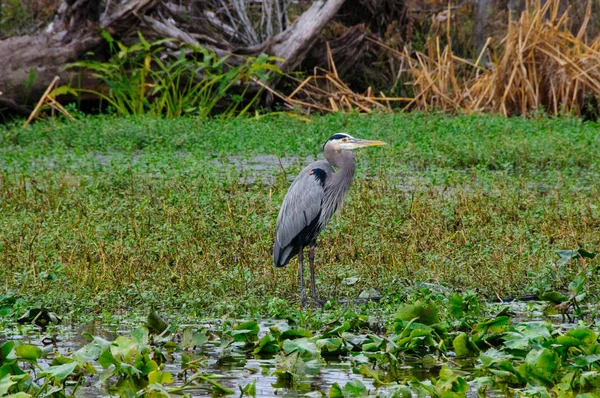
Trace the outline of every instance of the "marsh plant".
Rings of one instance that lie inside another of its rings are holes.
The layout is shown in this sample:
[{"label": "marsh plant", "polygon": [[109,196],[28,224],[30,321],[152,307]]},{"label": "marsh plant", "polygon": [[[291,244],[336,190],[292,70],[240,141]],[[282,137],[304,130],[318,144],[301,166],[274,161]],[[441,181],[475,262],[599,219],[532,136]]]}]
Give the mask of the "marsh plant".
[{"label": "marsh plant", "polygon": [[[209,327],[188,325],[182,328],[167,327],[164,331],[152,333],[144,326],[110,340],[87,334],[88,343],[69,354],[51,346],[42,348],[20,341],[7,341],[0,348],[0,394],[71,396],[80,393],[164,397],[206,391],[216,395],[257,395],[257,382],[262,376],[247,366],[249,360],[261,363],[261,374],[271,378],[269,389],[261,382],[262,394],[289,391],[341,397],[380,396],[406,396],[461,397],[470,392],[484,396],[491,392],[496,396],[572,396],[593,392],[600,388],[600,346],[597,332],[581,324],[568,328],[541,320],[524,322],[514,319],[506,306],[493,314],[489,306],[483,315],[471,314],[473,321],[465,328],[452,313],[442,310],[447,303],[438,296],[437,300],[420,301],[399,305],[395,314],[386,319],[390,327],[386,332],[372,330],[367,316],[338,308],[316,317],[329,317],[329,321],[317,329],[310,330],[299,327],[291,317],[288,322],[278,321],[265,330],[254,320],[238,322],[226,318]],[[355,377],[345,383],[333,382],[324,390],[319,390],[310,381],[341,359]],[[233,368],[232,376],[223,374]],[[425,367],[427,373],[416,376]]]},{"label": "marsh plant", "polygon": [[[285,115],[270,115],[260,119],[202,120],[192,117],[173,119],[133,116],[84,117],[74,122],[39,123],[28,128],[0,126],[0,253],[6,300],[47,308],[61,316],[65,311],[90,308],[106,310],[150,306],[177,308],[202,315],[264,313],[283,315],[296,302],[297,266],[275,271],[270,262],[276,216],[291,179],[310,161],[320,157],[322,142],[335,131],[352,131],[390,143],[381,152],[360,154],[357,178],[340,217],[334,219],[319,241],[317,289],[328,292],[329,300],[352,299],[372,288],[392,304],[405,301],[408,291],[434,284],[439,295],[445,289],[476,292],[483,298],[494,299],[556,291],[563,295],[584,265],[579,258],[558,266],[555,250],[584,246],[593,253],[600,244],[599,221],[600,136],[596,124],[569,119],[506,119],[492,116],[456,117],[416,115],[335,115],[305,120]],[[585,288],[594,298],[594,279]],[[597,263],[597,259],[585,259],[586,269]],[[464,297],[464,306],[476,306],[476,302]],[[430,293],[415,298],[426,301]]]},{"label": "marsh plant", "polygon": [[219,57],[213,52],[202,47],[181,43],[179,51],[168,57],[163,56],[166,45],[176,46],[171,39],[149,42],[139,33],[139,42],[128,46],[115,39],[107,31],[101,31],[108,44],[111,57],[105,62],[92,60],[80,61],[70,64],[70,68],[81,68],[93,71],[95,76],[106,85],[106,91],[98,91],[79,88],[74,91],[83,94],[92,94],[99,97],[119,115],[138,115],[146,113],[174,118],[184,115],[196,115],[203,117],[210,115],[218,108],[223,117],[239,116],[245,114],[254,104],[261,93],[263,86],[253,83],[257,81],[266,82],[269,78],[282,72],[275,64],[276,59],[265,54],[233,60],[226,57]]}]

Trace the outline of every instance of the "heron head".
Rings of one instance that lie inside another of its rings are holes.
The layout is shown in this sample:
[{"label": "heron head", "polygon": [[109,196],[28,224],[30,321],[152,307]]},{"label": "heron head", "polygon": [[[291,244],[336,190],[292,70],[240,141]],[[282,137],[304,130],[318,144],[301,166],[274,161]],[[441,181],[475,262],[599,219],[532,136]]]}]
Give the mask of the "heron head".
[{"label": "heron head", "polygon": [[348,134],[344,133],[338,133],[331,136],[324,145],[324,149],[330,146],[333,150],[337,152],[346,151],[350,151],[359,148],[371,146],[379,146],[386,145],[386,143],[382,141],[372,140],[366,140],[360,139],[353,137]]}]

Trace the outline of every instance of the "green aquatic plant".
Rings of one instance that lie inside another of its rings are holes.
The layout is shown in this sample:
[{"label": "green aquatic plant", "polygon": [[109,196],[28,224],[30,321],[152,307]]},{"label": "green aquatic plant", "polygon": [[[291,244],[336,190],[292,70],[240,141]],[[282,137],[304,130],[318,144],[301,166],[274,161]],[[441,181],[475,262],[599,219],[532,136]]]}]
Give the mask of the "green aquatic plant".
[{"label": "green aquatic plant", "polygon": [[359,380],[353,380],[346,383],[343,388],[336,382],[332,385],[329,391],[329,398],[354,398],[363,397],[368,395],[368,391],[365,385]]},{"label": "green aquatic plant", "polygon": [[174,118],[189,114],[204,117],[211,115],[214,109],[226,99],[228,103],[222,113],[227,117],[243,115],[249,110],[263,89],[256,90],[250,94],[251,81],[256,80],[268,80],[271,74],[282,73],[275,64],[276,58],[262,54],[257,57],[246,57],[243,63],[229,62],[227,57],[220,58],[213,52],[202,47],[186,44],[181,44],[181,49],[176,56],[165,58],[161,56],[167,44],[174,40],[168,39],[149,42],[138,32],[139,42],[128,46],[112,37],[107,31],[100,32],[110,46],[111,58],[106,62],[87,60],[72,63],[68,67],[91,70],[107,87],[107,92],[80,88],[76,88],[75,92],[95,95],[105,101],[120,115],[140,115],[146,113]]}]

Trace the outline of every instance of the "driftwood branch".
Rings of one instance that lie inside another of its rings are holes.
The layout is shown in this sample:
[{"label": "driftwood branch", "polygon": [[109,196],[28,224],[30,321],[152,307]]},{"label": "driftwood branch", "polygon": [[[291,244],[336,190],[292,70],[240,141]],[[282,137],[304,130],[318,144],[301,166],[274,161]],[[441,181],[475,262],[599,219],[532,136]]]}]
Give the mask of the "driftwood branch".
[{"label": "driftwood branch", "polygon": [[[264,53],[283,59],[279,66],[285,72],[293,70],[302,63],[323,28],[334,16],[345,0],[317,0],[290,25],[286,8],[291,4],[289,0],[264,0],[256,4],[263,9],[259,20],[251,21],[248,5],[240,0],[211,0],[201,4],[221,3],[230,7],[218,12],[201,7],[197,13],[178,2],[166,0],[63,0],[52,24],[35,35],[9,38],[0,42],[0,90],[3,94],[2,101],[7,108],[18,109],[12,104],[33,104],[41,97],[45,89],[55,76],[59,76],[61,82],[66,83],[77,81],[83,88],[97,90],[99,82],[90,74],[77,75],[79,71],[64,68],[69,64],[79,60],[87,54],[94,53],[96,59],[108,59],[107,47],[100,33],[101,29],[107,30],[113,37],[125,42],[137,41],[137,31],[151,39],[172,38],[176,41],[206,48],[214,52],[220,57],[231,55],[257,55]],[[278,33],[264,41],[259,42],[266,33]],[[243,61],[241,57],[231,57],[232,62]],[[236,26],[243,30],[237,32]]]},{"label": "driftwood branch", "polygon": [[285,30],[267,42],[263,51],[285,60],[278,65],[285,72],[291,71],[301,63],[304,57],[312,47],[318,35],[325,26],[333,17],[342,5],[345,0],[316,0],[310,8],[306,11],[290,26]]}]

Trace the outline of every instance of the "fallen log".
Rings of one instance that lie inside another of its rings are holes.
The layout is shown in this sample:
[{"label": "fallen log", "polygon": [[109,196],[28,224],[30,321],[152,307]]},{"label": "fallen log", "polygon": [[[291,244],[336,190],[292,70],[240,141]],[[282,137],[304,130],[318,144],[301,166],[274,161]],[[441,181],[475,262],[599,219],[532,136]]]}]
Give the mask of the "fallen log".
[{"label": "fallen log", "polygon": [[[107,59],[109,55],[103,38],[100,33],[102,28],[123,42],[137,40],[137,31],[150,39],[173,38],[180,42],[203,46],[222,57],[230,54],[244,56],[265,53],[283,59],[278,63],[283,72],[294,70],[304,59],[314,44],[323,27],[331,20],[345,0],[317,0],[286,29],[258,45],[246,46],[224,40],[231,34],[231,26],[225,21],[218,22],[216,14],[205,10],[201,15],[204,19],[196,23],[183,24],[183,20],[164,16],[182,11],[180,7],[167,0],[99,0],[63,0],[53,23],[45,29],[34,35],[8,38],[0,41],[0,59],[4,60],[0,65],[0,88],[3,103],[25,106],[35,103],[55,76],[59,76],[62,83],[72,82],[75,86],[89,90],[99,90],[100,82],[91,74],[72,69],[64,69],[67,65],[93,53],[95,58],[100,60]],[[244,62],[241,56],[237,62]],[[231,57],[233,63],[237,57]]]},{"label": "fallen log", "polygon": [[[127,0],[115,5],[110,2],[96,2],[91,0],[79,1],[64,0],[53,23],[44,30],[35,35],[13,37],[0,41],[0,76],[0,88],[4,102],[10,101],[23,106],[35,103],[42,95],[55,76],[59,76],[62,82],[76,81],[78,71],[66,70],[65,66],[102,47],[104,40],[99,33],[100,28],[114,33],[138,24],[136,13],[147,12],[155,6],[157,0]],[[84,74],[79,82],[83,88],[93,88],[99,84],[91,75]],[[100,3],[106,4],[101,13],[92,6]]]}]

